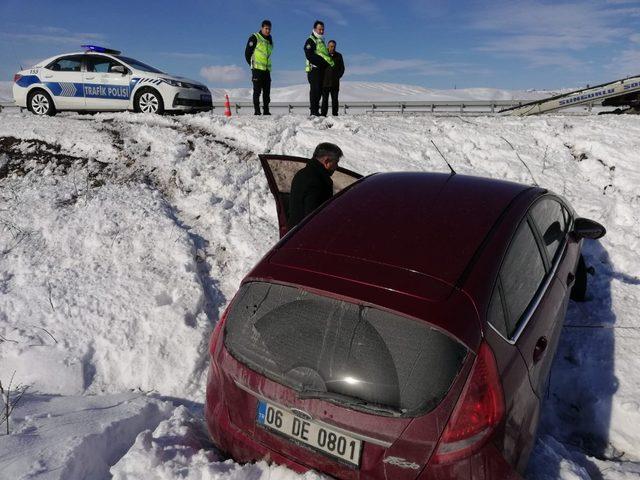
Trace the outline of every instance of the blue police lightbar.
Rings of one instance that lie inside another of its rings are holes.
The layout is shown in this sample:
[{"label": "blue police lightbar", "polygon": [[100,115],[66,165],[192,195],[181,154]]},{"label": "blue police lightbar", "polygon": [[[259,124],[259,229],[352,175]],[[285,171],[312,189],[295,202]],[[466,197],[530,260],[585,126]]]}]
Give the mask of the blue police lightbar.
[{"label": "blue police lightbar", "polygon": [[84,48],[86,52],[87,51],[92,51],[101,53],[105,53],[115,55],[120,55],[121,51],[116,50],[94,45],[81,45],[81,48]]}]

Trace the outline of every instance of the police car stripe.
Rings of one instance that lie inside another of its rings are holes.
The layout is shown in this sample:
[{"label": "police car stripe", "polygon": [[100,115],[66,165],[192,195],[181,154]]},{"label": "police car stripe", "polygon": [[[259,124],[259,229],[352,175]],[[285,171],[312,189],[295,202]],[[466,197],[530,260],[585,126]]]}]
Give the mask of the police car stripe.
[{"label": "police car stripe", "polygon": [[60,85],[62,89],[60,96],[72,97],[76,95],[77,90],[74,84],[72,83],[60,82]]},{"label": "police car stripe", "polygon": [[19,86],[25,88],[31,85],[36,83],[40,83],[41,81],[38,76],[32,75],[26,75],[28,76],[23,76],[15,83]]}]

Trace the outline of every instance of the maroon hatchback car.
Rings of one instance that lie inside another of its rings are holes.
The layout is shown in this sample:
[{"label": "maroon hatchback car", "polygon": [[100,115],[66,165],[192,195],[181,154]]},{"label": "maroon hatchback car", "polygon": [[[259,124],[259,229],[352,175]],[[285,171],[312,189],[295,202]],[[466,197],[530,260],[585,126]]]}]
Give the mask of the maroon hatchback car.
[{"label": "maroon hatchback car", "polygon": [[[598,223],[577,217],[565,200],[541,188],[477,177],[431,173],[385,173],[364,177],[341,168],[333,176],[336,195],[284,237],[247,276],[213,333],[210,345],[211,361],[207,385],[206,416],[210,436],[219,449],[241,462],[265,459],[301,472],[313,469],[341,479],[519,479],[534,444],[541,404],[579,262],[582,238],[598,238],[606,232]],[[260,157],[277,204],[281,233],[285,234],[288,193],[293,175],[304,165],[305,159],[270,155]]]}]

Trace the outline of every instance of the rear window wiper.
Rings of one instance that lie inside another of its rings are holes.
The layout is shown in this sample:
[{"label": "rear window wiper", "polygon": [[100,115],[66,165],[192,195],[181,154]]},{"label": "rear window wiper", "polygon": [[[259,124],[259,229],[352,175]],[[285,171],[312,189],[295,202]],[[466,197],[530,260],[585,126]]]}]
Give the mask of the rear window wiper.
[{"label": "rear window wiper", "polygon": [[297,394],[299,399],[321,399],[333,401],[351,406],[354,406],[396,417],[402,416],[402,412],[395,409],[385,407],[369,403],[361,399],[351,396],[343,394],[332,392],[317,390],[303,390]]}]

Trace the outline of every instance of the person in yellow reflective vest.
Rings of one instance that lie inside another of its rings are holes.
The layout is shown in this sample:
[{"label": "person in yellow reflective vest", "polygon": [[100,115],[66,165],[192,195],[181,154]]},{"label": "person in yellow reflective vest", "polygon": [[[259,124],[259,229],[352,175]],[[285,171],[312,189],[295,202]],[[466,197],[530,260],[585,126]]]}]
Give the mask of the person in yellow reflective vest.
[{"label": "person in yellow reflective vest", "polygon": [[270,115],[269,107],[270,99],[271,75],[271,55],[273,48],[273,40],[271,36],[271,22],[268,20],[263,20],[260,31],[255,33],[250,36],[245,49],[245,59],[251,68],[252,74],[253,92],[254,114],[260,115],[260,98],[261,92],[263,97],[263,115]]},{"label": "person in yellow reflective vest", "polygon": [[306,68],[305,68],[310,86],[310,115],[315,116],[320,116],[320,101],[322,94],[322,89],[325,69],[329,67],[333,67],[334,63],[328,52],[327,47],[324,41],[324,33],[325,27],[322,21],[316,20],[311,34],[305,43],[304,49],[306,60]]}]

